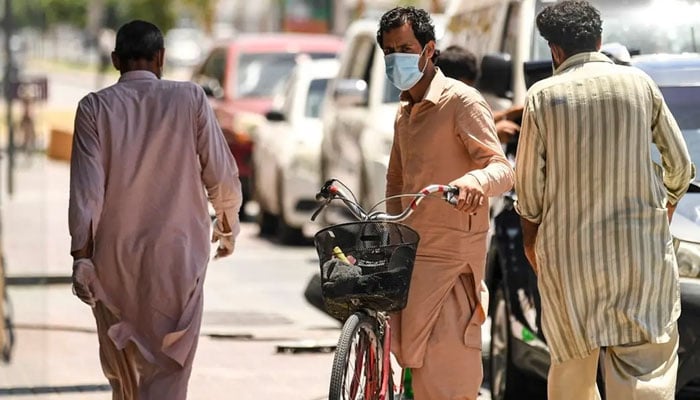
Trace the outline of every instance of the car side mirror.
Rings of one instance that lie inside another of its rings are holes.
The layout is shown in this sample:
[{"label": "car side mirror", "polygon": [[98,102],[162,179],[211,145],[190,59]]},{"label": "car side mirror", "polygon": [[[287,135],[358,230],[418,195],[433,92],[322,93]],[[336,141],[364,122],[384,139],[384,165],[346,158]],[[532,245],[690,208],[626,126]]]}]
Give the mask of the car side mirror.
[{"label": "car side mirror", "polygon": [[477,88],[483,92],[489,93],[502,98],[512,99],[513,95],[512,90],[512,63],[511,56],[506,53],[494,53],[485,55],[482,59],[481,66],[481,75],[477,83]]},{"label": "car side mirror", "polygon": [[545,79],[553,75],[553,66],[551,60],[537,60],[535,61],[526,61],[523,65],[523,69],[526,87],[528,89],[535,83],[540,80]]},{"label": "car side mirror", "polygon": [[281,111],[272,109],[265,114],[266,119],[269,121],[274,122],[278,122],[285,121],[285,116]]},{"label": "car side mirror", "polygon": [[343,106],[359,106],[366,105],[368,101],[368,87],[366,81],[359,79],[339,79],[334,86],[333,98],[338,105]]},{"label": "car side mirror", "polygon": [[223,89],[219,83],[216,79],[208,79],[200,83],[200,85],[203,89],[207,97],[211,97],[217,99],[223,98]]}]

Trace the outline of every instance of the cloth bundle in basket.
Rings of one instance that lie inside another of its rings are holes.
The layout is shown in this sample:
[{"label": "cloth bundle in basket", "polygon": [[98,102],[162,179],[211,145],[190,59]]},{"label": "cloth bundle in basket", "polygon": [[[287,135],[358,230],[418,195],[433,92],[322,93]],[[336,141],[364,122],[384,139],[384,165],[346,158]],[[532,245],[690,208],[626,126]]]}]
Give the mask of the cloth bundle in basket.
[{"label": "cloth bundle in basket", "polygon": [[[407,299],[419,236],[415,230],[403,224],[390,222],[364,221],[331,226],[320,231],[315,235],[314,240],[320,263],[322,286],[322,293],[328,312],[336,318],[344,319],[359,309],[366,308],[378,311],[397,311],[405,307]],[[342,252],[339,257],[338,251]]]}]

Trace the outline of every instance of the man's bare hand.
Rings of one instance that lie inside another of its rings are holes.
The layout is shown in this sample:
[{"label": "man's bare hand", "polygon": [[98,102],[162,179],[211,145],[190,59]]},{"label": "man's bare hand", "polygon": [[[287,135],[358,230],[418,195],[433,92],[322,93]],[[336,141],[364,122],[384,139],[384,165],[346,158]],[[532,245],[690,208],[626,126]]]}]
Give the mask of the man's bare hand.
[{"label": "man's bare hand", "polygon": [[499,140],[503,144],[508,144],[512,139],[520,130],[520,125],[512,121],[508,120],[502,120],[497,122],[496,123],[496,130]]},{"label": "man's bare hand", "polygon": [[96,285],[98,284],[95,268],[91,260],[87,258],[76,259],[73,263],[72,286],[73,294],[86,304],[92,307],[95,307],[97,299],[95,293],[97,289]]},{"label": "man's bare hand", "polygon": [[670,202],[667,202],[666,206],[667,210],[669,223],[671,223],[674,212],[675,212],[676,206],[675,204],[671,204]]},{"label": "man's bare hand", "polygon": [[523,113],[524,107],[521,105],[516,105],[518,106],[513,106],[506,110],[505,113],[505,117],[510,120],[515,120],[521,118]]},{"label": "man's bare hand", "polygon": [[232,237],[224,237],[219,239],[219,244],[214,259],[217,259],[229,256],[233,253],[235,246],[235,242]]},{"label": "man's bare hand", "polygon": [[532,267],[534,271],[535,274],[538,275],[539,271],[538,269],[536,253],[534,247],[535,246],[525,246],[524,249],[526,258]]},{"label": "man's bare hand", "polygon": [[458,201],[455,208],[461,211],[472,213],[476,211],[478,207],[484,204],[485,198],[484,191],[481,185],[473,175],[467,174],[451,182],[449,185],[457,187],[459,190]]},{"label": "man's bare hand", "polygon": [[213,259],[217,259],[229,256],[233,253],[235,246],[235,239],[227,222],[225,216],[222,219],[217,218],[214,222],[211,243],[218,243],[216,253]]}]

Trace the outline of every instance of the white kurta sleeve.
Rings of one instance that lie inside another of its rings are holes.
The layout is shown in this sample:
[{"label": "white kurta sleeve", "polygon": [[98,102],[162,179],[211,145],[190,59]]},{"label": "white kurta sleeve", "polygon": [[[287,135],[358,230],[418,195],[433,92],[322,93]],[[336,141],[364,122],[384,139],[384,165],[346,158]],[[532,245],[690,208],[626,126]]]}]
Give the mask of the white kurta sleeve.
[{"label": "white kurta sleeve", "polygon": [[88,95],[80,101],[76,113],[72,146],[70,177],[69,218],[69,230],[71,237],[71,252],[84,248],[92,238],[90,235],[96,232],[102,210],[104,198],[105,176],[100,141],[96,126],[96,119],[92,95]]},{"label": "white kurta sleeve", "polygon": [[229,149],[219,125],[203,91],[198,87],[195,98],[197,111],[196,120],[196,131],[197,149],[202,171],[202,179],[209,199],[219,220],[225,215],[234,235],[239,234],[240,228],[238,213],[242,203],[242,197],[241,184],[236,163]]},{"label": "white kurta sleeve", "polygon": [[517,196],[517,201],[515,205],[516,212],[523,218],[536,224],[540,224],[542,220],[546,179],[546,158],[545,147],[535,117],[535,110],[531,99],[529,99],[525,108],[516,157],[516,169],[515,189]]}]

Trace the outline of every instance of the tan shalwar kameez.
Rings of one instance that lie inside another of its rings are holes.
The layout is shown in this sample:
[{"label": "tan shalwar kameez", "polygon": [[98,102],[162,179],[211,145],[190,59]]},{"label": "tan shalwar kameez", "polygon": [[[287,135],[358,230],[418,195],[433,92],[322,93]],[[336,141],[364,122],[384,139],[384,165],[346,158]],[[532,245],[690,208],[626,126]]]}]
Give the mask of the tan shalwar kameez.
[{"label": "tan shalwar kameez", "polygon": [[69,220],[72,252],[84,248],[92,235],[94,246],[92,259],[103,291],[94,294],[99,302],[93,311],[96,319],[103,371],[113,385],[113,399],[185,399],[202,316],[203,282],[211,249],[209,241],[211,223],[207,208],[207,197],[211,201],[218,217],[226,216],[235,235],[239,232],[238,213],[241,202],[241,191],[237,168],[202,89],[191,83],[160,80],[148,70],[123,73],[117,84],[87,96],[80,101],[76,116],[71,165]]},{"label": "tan shalwar kameez", "polygon": [[[482,379],[481,356],[481,326],[486,316],[488,294],[483,281],[489,220],[488,201],[473,215],[458,211],[441,200],[425,200],[407,222],[421,237],[406,308],[392,317],[393,340],[392,349],[402,367],[412,367],[414,392],[416,400],[457,400],[476,399]],[[510,189],[514,178],[512,168],[504,155],[496,134],[493,118],[489,107],[477,91],[458,81],[446,77],[438,69],[422,101],[412,104],[404,91],[395,123],[395,134],[387,175],[387,196],[417,192],[428,184],[446,184],[470,172],[481,183],[487,196],[495,196]],[[387,210],[393,214],[402,208],[397,202],[390,202]],[[402,200],[404,208],[411,201],[408,197]]]}]

